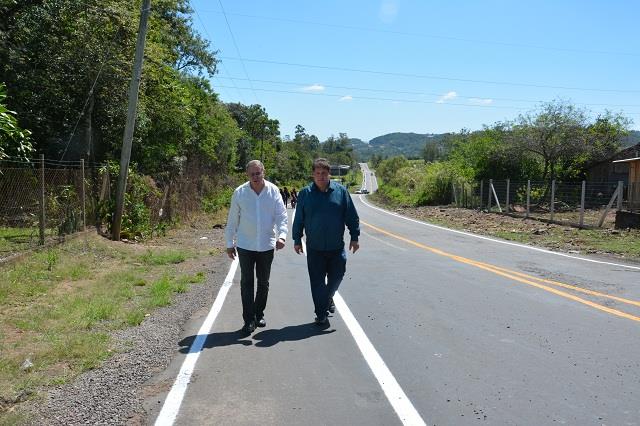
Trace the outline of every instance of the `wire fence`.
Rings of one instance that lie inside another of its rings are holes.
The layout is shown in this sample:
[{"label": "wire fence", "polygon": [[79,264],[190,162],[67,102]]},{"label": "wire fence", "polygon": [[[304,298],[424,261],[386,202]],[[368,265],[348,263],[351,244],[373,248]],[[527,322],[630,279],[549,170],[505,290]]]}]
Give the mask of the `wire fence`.
[{"label": "wire fence", "polygon": [[636,183],[625,184],[621,181],[617,182],[603,182],[595,183],[583,181],[578,183],[567,183],[552,181],[526,181],[494,180],[490,179],[478,182],[452,185],[452,199],[458,207],[471,208],[552,222],[567,225],[582,227],[616,227],[616,212],[626,211],[631,213],[640,212],[640,184]]},{"label": "wire fence", "polygon": [[96,202],[95,186],[87,180],[86,173],[91,170],[85,166],[83,161],[73,162],[58,162],[42,159],[31,162],[6,160],[0,162],[0,259],[22,251],[49,243],[86,228],[86,215],[95,216]]}]

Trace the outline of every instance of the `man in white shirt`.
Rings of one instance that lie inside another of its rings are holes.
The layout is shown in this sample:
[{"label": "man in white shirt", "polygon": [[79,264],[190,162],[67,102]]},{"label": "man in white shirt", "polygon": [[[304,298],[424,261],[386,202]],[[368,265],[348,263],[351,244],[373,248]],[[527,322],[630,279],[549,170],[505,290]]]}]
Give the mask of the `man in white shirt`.
[{"label": "man in white shirt", "polygon": [[[233,194],[225,231],[227,254],[233,260],[238,254],[241,272],[241,291],[244,325],[242,329],[244,334],[249,335],[258,327],[266,326],[264,315],[268,294],[270,270],[274,254],[274,248],[278,250],[284,248],[288,230],[287,212],[278,188],[270,182],[264,179],[264,165],[258,160],[251,160],[245,169],[250,180],[236,188]],[[254,298],[254,268],[257,279],[257,287]]]}]

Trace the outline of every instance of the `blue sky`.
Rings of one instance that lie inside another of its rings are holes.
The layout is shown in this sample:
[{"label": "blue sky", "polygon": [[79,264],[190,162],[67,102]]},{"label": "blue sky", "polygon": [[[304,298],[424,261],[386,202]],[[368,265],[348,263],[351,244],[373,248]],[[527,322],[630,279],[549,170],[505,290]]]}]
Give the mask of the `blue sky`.
[{"label": "blue sky", "polygon": [[192,0],[194,28],[219,52],[219,73],[210,80],[223,101],[263,105],[270,117],[280,120],[281,135],[293,135],[297,123],[322,140],[340,133],[367,141],[377,136],[394,132],[437,133],[480,129],[483,125],[512,119],[554,99],[567,100],[595,115],[607,109],[623,113],[634,121],[632,129],[640,129],[640,52],[637,33],[640,2],[633,0],[584,1],[411,0],[324,0],[320,1],[288,0]]}]

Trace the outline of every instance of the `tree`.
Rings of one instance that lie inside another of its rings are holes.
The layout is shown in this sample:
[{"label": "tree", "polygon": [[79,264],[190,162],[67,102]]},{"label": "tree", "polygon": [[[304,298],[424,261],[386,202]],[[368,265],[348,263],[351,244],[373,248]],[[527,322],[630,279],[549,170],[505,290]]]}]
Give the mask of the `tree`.
[{"label": "tree", "polygon": [[570,164],[573,160],[585,153],[587,149],[587,112],[565,101],[556,100],[551,102],[542,104],[539,110],[522,115],[517,118],[512,131],[513,142],[516,147],[539,156],[542,160],[543,166],[542,179],[551,181],[560,175],[562,177],[568,177],[561,172],[568,169],[559,166]]},{"label": "tree", "polygon": [[31,131],[21,129],[15,116],[15,112],[8,110],[4,104],[6,97],[6,88],[4,84],[0,82],[0,161],[8,156],[13,156],[25,159],[28,159],[33,150],[30,138]]}]

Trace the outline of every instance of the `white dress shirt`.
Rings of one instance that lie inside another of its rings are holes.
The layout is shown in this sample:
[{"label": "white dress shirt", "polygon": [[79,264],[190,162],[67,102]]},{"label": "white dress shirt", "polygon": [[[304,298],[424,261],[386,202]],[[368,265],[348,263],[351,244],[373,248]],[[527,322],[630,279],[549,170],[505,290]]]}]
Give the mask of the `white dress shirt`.
[{"label": "white dress shirt", "polygon": [[288,231],[288,219],[286,209],[278,188],[270,182],[265,180],[265,185],[259,195],[253,190],[249,181],[235,189],[232,197],[225,234],[227,248],[237,247],[252,251],[267,251],[275,248],[276,240],[280,238],[286,239]]}]

